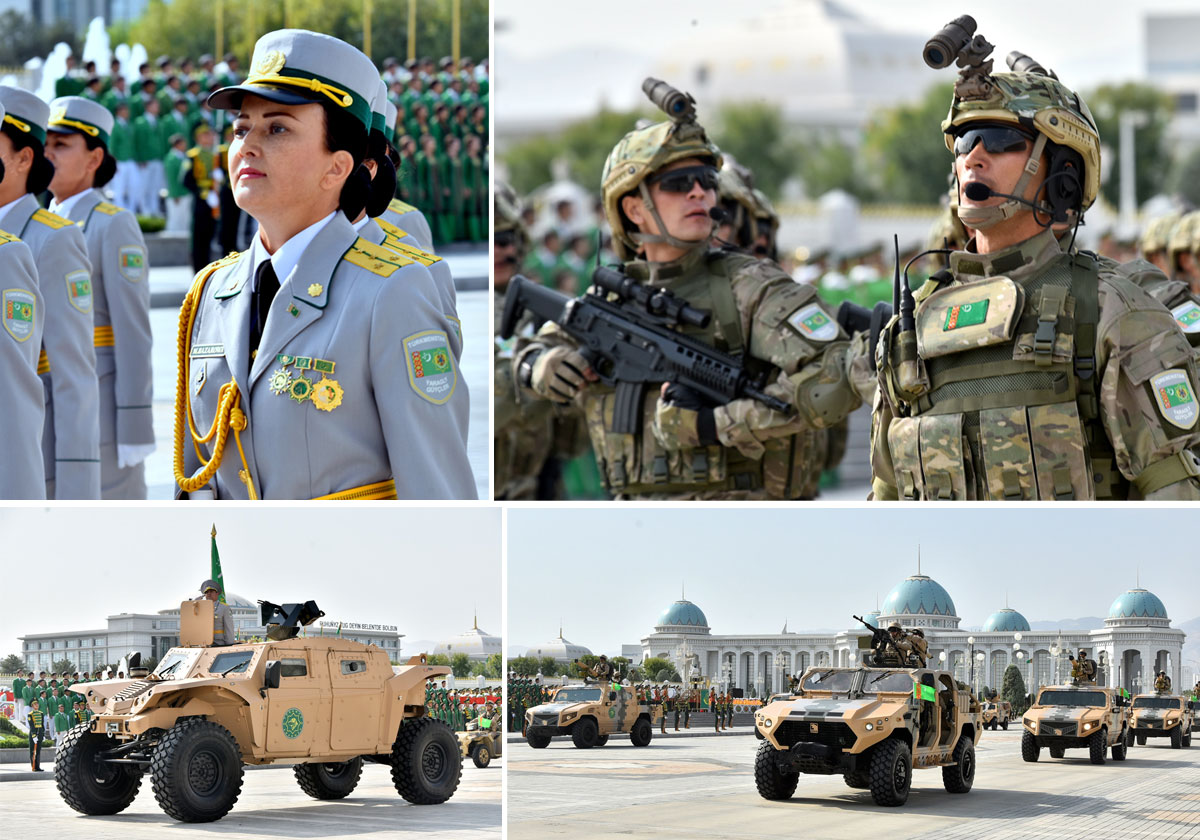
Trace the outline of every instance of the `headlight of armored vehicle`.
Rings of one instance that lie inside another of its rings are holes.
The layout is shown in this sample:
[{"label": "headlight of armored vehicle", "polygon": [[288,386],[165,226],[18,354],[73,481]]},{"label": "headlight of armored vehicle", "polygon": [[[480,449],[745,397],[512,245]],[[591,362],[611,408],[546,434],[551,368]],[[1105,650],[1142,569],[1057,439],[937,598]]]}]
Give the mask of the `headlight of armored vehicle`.
[{"label": "headlight of armored vehicle", "polygon": [[766,718],[761,719],[761,723],[764,728],[769,728],[773,725],[773,721]]},{"label": "headlight of armored vehicle", "polygon": [[873,731],[875,727],[874,726],[874,725],[870,723],[866,723],[865,726],[866,731]]},{"label": "headlight of armored vehicle", "polygon": [[1167,718],[1166,722],[1167,726],[1171,726],[1178,722],[1178,718],[1170,717],[1172,718]]}]

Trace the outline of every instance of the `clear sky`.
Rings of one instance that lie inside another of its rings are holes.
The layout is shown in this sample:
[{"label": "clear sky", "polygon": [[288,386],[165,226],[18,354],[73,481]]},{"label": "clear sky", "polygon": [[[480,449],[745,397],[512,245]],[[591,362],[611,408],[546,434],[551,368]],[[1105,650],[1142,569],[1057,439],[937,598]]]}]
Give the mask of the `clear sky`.
[{"label": "clear sky", "polygon": [[852,616],[873,610],[897,582],[916,572],[919,543],[923,572],[947,588],[965,627],[981,626],[989,614],[1008,603],[1032,622],[1106,615],[1115,597],[1139,582],[1162,599],[1175,625],[1200,617],[1200,576],[1190,535],[1197,515],[1195,509],[1123,508],[1088,509],[927,507],[832,509],[798,505],[765,509],[700,508],[510,509],[508,515],[509,645],[533,646],[557,637],[561,617],[565,639],[610,654],[650,633],[660,614],[686,590],[686,597],[703,609],[713,633],[780,633],[786,620],[790,631],[849,628]]},{"label": "clear sky", "polygon": [[251,601],[267,600],[279,603],[314,599],[330,621],[394,625],[405,635],[403,651],[415,640],[440,640],[472,628],[472,610],[477,607],[480,627],[495,635],[501,634],[501,514],[498,508],[463,507],[434,509],[324,506],[299,509],[218,505],[105,507],[0,508],[0,529],[5,567],[5,604],[0,620],[0,656],[19,652],[19,634],[105,628],[105,617],[122,612],[156,612],[193,597],[210,573],[210,531],[215,522],[226,589]]}]

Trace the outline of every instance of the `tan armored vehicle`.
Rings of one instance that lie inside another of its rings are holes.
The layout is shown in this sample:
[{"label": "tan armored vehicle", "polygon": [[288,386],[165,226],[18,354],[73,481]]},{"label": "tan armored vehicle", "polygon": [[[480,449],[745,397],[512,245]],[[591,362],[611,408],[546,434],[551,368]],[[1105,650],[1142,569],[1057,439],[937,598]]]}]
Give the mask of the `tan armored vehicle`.
[{"label": "tan armored vehicle", "polygon": [[536,750],[547,747],[554,736],[570,735],[576,748],[585,749],[605,745],[612,733],[629,733],[632,744],[641,747],[651,743],[654,728],[662,719],[662,707],[645,704],[630,687],[607,683],[596,685],[566,686],[558,689],[549,702],[533,707],[526,712],[526,742]]},{"label": "tan armored vehicle", "polygon": [[1028,762],[1037,762],[1042,747],[1048,747],[1052,758],[1063,758],[1067,748],[1088,748],[1092,764],[1104,764],[1106,749],[1111,748],[1113,761],[1125,761],[1130,736],[1128,704],[1117,688],[1100,687],[1089,683],[1042,687],[1035,703],[1024,714],[1021,750],[1023,759]]},{"label": "tan armored vehicle", "polygon": [[466,731],[456,733],[460,749],[461,759],[471,758],[477,768],[486,768],[490,764],[492,757],[501,757],[503,748],[503,732],[497,719],[489,729],[479,729],[477,720],[468,722]]},{"label": "tan armored vehicle", "polygon": [[1130,715],[1130,729],[1138,745],[1145,745],[1148,738],[1169,737],[1171,748],[1191,747],[1192,729],[1195,724],[1195,703],[1189,699],[1164,693],[1136,695],[1132,700]]},{"label": "tan armored vehicle", "polygon": [[770,703],[755,713],[755,726],[762,739],[755,761],[755,781],[759,794],[770,801],[790,798],[795,791],[799,774],[841,774],[849,787],[869,790],[878,805],[898,806],[907,802],[913,770],[941,767],[944,786],[950,793],[966,793],[971,789],[975,773],[975,748],[982,731],[979,704],[969,691],[958,686],[949,672],[920,668],[859,667],[855,668],[812,668],[803,675],[797,695]]},{"label": "tan armored vehicle", "polygon": [[985,701],[982,705],[982,720],[984,729],[995,729],[1000,728],[1007,731],[1009,723],[1012,717],[1012,710],[1011,703],[1004,701]]},{"label": "tan armored vehicle", "polygon": [[185,822],[214,821],[229,813],[241,791],[244,765],[292,764],[301,790],[317,799],[342,799],[355,789],[365,761],[389,765],[396,790],[413,804],[439,804],[452,797],[462,773],[458,745],[449,727],[424,715],[425,680],[447,674],[451,669],[426,665],[422,655],[393,671],[384,650],[338,637],[297,637],[298,630],[323,615],[314,602],[278,605],[260,601],[269,641],[212,647],[213,602],[188,600],[181,605],[181,646],[171,649],[152,673],[140,679],[108,680],[79,686],[94,717],[72,729],[58,747],[54,769],[59,792],[70,807],[88,815],[110,815],[124,810],[136,797],[144,774],[149,774],[155,798],[169,816]]}]

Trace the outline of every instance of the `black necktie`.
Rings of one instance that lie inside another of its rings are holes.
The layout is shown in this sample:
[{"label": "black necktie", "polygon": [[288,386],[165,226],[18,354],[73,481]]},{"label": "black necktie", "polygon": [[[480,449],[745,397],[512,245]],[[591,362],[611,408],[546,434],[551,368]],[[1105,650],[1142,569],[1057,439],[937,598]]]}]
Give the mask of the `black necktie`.
[{"label": "black necktie", "polygon": [[257,351],[271,304],[280,287],[279,281],[273,268],[272,262],[268,259],[259,266],[256,286],[253,299],[254,305],[252,313],[250,348],[252,354]]}]

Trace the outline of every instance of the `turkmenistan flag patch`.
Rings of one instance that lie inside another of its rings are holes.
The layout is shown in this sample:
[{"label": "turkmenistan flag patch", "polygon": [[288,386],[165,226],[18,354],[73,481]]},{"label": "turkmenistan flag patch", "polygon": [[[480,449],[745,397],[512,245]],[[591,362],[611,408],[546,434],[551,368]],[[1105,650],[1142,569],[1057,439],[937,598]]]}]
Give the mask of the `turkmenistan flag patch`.
[{"label": "turkmenistan flag patch", "polygon": [[915,682],[914,683],[913,693],[914,699],[923,700],[929,702],[933,702],[937,699],[934,687]]},{"label": "turkmenistan flag patch", "polygon": [[985,322],[988,309],[989,298],[981,301],[951,306],[947,310],[943,331],[948,331],[963,327],[977,325]]},{"label": "turkmenistan flag patch", "polygon": [[142,247],[134,245],[120,247],[118,254],[119,270],[124,278],[133,282],[139,281],[144,277],[146,265],[145,251]]},{"label": "turkmenistan flag patch", "polygon": [[836,322],[817,304],[811,304],[801,308],[789,316],[787,320],[799,334],[808,339],[818,341],[830,341],[838,336],[838,328]]},{"label": "turkmenistan flag patch", "polygon": [[1150,386],[1155,398],[1155,403],[1163,417],[1170,423],[1181,429],[1190,429],[1195,425],[1200,412],[1192,385],[1186,371],[1182,369],[1170,369],[1150,378]]},{"label": "turkmenistan flag patch", "polygon": [[79,311],[89,315],[92,311],[92,286],[90,272],[83,270],[79,270],[66,275],[68,298],[71,304]]},{"label": "turkmenistan flag patch", "polygon": [[406,364],[410,385],[420,397],[436,404],[443,404],[449,400],[456,386],[456,372],[452,357],[448,350],[449,342],[447,334],[440,330],[429,330],[409,336],[403,342]]},{"label": "turkmenistan flag patch", "polygon": [[0,308],[2,312],[4,329],[18,342],[24,342],[32,335],[35,323],[36,299],[32,293],[22,289],[4,290]]},{"label": "turkmenistan flag patch", "polygon": [[1172,315],[1185,333],[1195,333],[1200,332],[1200,305],[1192,301],[1188,301],[1172,309]]}]

